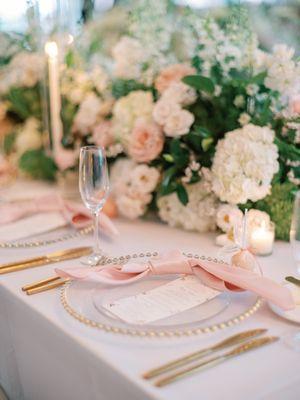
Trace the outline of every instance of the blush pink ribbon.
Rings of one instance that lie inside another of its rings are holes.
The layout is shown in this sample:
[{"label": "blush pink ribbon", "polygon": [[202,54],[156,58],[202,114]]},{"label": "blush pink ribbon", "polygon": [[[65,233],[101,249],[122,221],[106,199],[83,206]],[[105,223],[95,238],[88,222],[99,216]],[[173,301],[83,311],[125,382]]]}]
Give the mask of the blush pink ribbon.
[{"label": "blush pink ribbon", "polygon": [[56,269],[56,273],[61,277],[79,280],[86,280],[109,285],[119,285],[132,283],[152,275],[180,274],[195,275],[206,285],[214,289],[221,291],[227,290],[234,291],[240,291],[249,290],[270,301],[285,310],[293,309],[295,306],[293,298],[289,290],[268,278],[259,275],[251,271],[234,266],[203,260],[185,257],[180,251],[176,250],[165,254],[158,258],[154,258],[148,261],[136,263],[132,262],[123,265],[115,264],[108,264],[104,266],[94,267],[85,267],[62,269]]},{"label": "blush pink ribbon", "polygon": [[[77,228],[83,228],[89,226],[92,221],[92,217],[89,211],[81,204],[76,202],[64,200],[57,193],[52,195],[48,195],[34,199],[15,202],[0,205],[0,225],[2,225],[16,221],[30,215],[47,212],[61,212],[67,223],[72,225]],[[99,219],[99,224],[106,234],[113,236],[118,234],[118,231],[108,216],[101,212],[101,216]]]}]

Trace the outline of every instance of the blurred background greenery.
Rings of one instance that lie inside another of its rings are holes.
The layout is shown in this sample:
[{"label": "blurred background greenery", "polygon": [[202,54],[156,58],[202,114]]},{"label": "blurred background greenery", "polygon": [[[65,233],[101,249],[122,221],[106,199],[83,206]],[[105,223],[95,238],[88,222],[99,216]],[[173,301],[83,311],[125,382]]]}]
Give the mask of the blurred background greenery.
[{"label": "blurred background greenery", "polygon": [[[254,29],[257,33],[262,47],[269,50],[276,43],[285,43],[296,48],[296,53],[300,55],[300,0],[252,0],[248,1],[220,0],[170,0],[170,4],[176,5],[180,9],[181,6],[189,6],[197,11],[201,15],[211,15],[221,20],[226,19],[232,6],[240,6],[248,10],[251,23]],[[28,26],[28,16],[26,13],[27,7],[39,2],[39,13],[50,14],[56,5],[57,0],[10,0],[0,2],[0,30],[8,32],[24,33]],[[73,19],[75,28],[78,29],[87,21],[93,19],[98,18],[117,7],[126,4],[129,8],[134,8],[134,0],[69,0],[72,5],[72,15],[68,15],[68,23]],[[67,18],[64,14],[61,18]]]}]

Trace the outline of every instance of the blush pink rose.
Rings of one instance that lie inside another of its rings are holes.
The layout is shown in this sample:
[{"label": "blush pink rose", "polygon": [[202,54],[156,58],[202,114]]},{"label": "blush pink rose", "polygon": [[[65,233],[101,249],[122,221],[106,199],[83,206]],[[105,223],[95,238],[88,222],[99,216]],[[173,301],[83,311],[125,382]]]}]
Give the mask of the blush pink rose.
[{"label": "blush pink rose", "polygon": [[155,82],[155,88],[161,93],[162,93],[167,89],[168,89],[171,84],[175,82],[179,82],[183,79],[182,78],[188,75],[192,75],[196,73],[196,70],[192,67],[185,64],[173,64],[163,69],[156,79]]},{"label": "blush pink rose", "polygon": [[56,150],[54,158],[57,165],[57,166],[61,172],[67,169],[75,166],[78,158],[78,151],[69,149],[66,149],[62,147],[60,147]]},{"label": "blush pink rose", "polygon": [[291,101],[290,106],[292,113],[293,114],[295,114],[300,115],[300,95],[295,96]]},{"label": "blush pink rose", "polygon": [[138,162],[148,162],[154,159],[159,155],[163,148],[163,142],[164,144],[162,129],[156,123],[152,122],[146,122],[142,119],[138,119],[136,122],[129,140],[128,147],[128,152],[132,159]]},{"label": "blush pink rose", "polygon": [[114,140],[114,136],[112,126],[112,122],[109,120],[104,120],[98,124],[93,128],[92,135],[92,139],[95,144],[95,145],[104,147],[105,148],[113,144]]}]

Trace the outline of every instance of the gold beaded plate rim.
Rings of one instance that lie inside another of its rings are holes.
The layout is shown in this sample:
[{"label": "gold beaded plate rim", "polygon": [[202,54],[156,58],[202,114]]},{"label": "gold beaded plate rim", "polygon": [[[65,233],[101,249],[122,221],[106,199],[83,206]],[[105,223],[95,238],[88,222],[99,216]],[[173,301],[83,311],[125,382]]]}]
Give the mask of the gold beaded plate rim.
[{"label": "gold beaded plate rim", "polygon": [[[67,313],[81,323],[87,326],[101,330],[101,331],[137,337],[160,338],[181,337],[185,337],[215,332],[232,326],[237,325],[255,313],[261,306],[263,302],[262,298],[258,297],[253,305],[248,308],[243,312],[225,321],[203,327],[178,330],[146,330],[134,328],[125,328],[95,321],[88,318],[78,312],[68,303],[67,296],[67,289],[72,284],[71,280],[62,287],[60,295],[61,304]],[[143,253],[117,257],[107,260],[107,263],[124,263],[133,258],[154,257],[158,255],[158,252],[149,252]],[[225,261],[190,253],[182,253],[189,258],[193,258],[224,263]]]},{"label": "gold beaded plate rim", "polygon": [[1,242],[0,243],[0,248],[12,249],[21,248],[32,248],[51,245],[69,240],[84,236],[92,232],[94,227],[90,226],[85,228],[80,229],[75,232],[62,234],[61,236],[51,239],[40,240],[24,241]]}]

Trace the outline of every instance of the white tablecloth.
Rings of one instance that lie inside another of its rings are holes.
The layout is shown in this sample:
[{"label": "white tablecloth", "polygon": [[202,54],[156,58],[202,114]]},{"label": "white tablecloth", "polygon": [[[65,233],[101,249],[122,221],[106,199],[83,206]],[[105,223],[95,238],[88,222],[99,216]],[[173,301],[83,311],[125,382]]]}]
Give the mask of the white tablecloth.
[{"label": "white tablecloth", "polygon": [[[281,341],[259,350],[247,354],[158,390],[139,376],[143,371],[175,357],[206,346],[238,331],[266,326],[272,335],[282,335],[299,331],[300,327],[279,318],[265,305],[254,315],[238,326],[208,335],[178,340],[140,339],[105,333],[82,325],[67,314],[59,302],[59,289],[28,297],[19,289],[25,284],[50,276],[54,267],[50,265],[0,276],[0,382],[12,400],[83,400],[146,400],[150,399],[165,400],[199,400],[236,399],[251,400],[262,399],[295,400],[300,398],[300,354],[289,348]],[[175,248],[208,255],[216,254],[217,249],[214,244],[214,234],[203,235],[179,231],[154,222],[138,222],[116,221],[121,234],[115,241],[103,241],[103,246],[109,254],[119,255],[148,250],[165,250]],[[260,259],[265,273],[280,282],[284,276],[295,272],[289,245],[285,243],[277,242],[272,256]],[[28,250],[1,250],[1,262],[45,253],[45,248]],[[58,246],[47,247],[47,251],[92,243],[90,237],[66,242]],[[79,262],[74,260],[60,265],[75,265]]]}]

